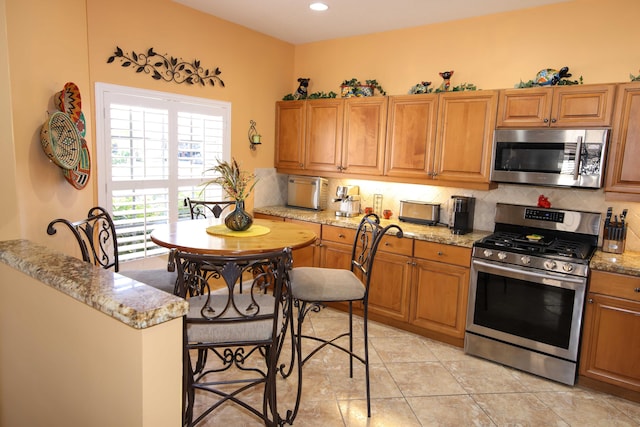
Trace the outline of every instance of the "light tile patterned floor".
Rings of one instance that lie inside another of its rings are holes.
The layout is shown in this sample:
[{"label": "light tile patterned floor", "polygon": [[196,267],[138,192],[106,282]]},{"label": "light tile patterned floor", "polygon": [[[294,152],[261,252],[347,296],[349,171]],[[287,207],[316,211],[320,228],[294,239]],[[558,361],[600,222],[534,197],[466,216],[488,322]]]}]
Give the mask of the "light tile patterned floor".
[{"label": "light tile patterned floor", "polygon": [[[350,427],[361,426],[407,427],[412,426],[522,426],[541,427],[640,426],[640,404],[582,388],[566,386],[464,354],[461,349],[370,321],[369,329],[371,368],[372,418],[367,419],[364,389],[364,370],[361,364],[356,365],[353,379],[349,378],[347,357],[343,354],[326,348],[306,365],[303,372],[303,395],[299,413],[294,426]],[[260,420],[231,404],[227,404],[210,414],[199,426],[261,426]],[[307,332],[326,336],[346,323],[346,314],[326,308],[307,319],[304,326]],[[295,390],[295,377],[285,381],[280,379],[278,388],[280,409],[284,410],[293,398]],[[197,406],[207,400],[207,396],[197,395]],[[250,398],[259,399],[259,392]],[[358,317],[358,332],[362,326]]]}]

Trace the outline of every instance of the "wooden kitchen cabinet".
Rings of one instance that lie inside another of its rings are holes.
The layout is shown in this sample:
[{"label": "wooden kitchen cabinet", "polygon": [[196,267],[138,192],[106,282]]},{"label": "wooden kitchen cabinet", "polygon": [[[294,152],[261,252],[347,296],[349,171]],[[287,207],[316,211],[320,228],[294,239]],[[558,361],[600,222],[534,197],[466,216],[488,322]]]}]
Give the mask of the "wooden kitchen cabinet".
[{"label": "wooden kitchen cabinet", "polygon": [[459,345],[464,339],[470,268],[471,250],[467,248],[417,240],[414,244],[414,253],[413,264],[414,270],[411,289],[410,323],[434,333],[440,337],[449,337],[451,342]]},{"label": "wooden kitchen cabinet", "polygon": [[306,115],[306,105],[305,101],[281,101],[276,103],[276,114],[275,137],[277,142],[275,145],[275,167],[292,170],[303,170],[305,158],[305,137]]},{"label": "wooden kitchen cabinet", "polygon": [[389,97],[389,108],[387,128],[387,144],[385,164],[385,176],[415,179],[431,185],[451,185],[482,189],[488,189],[490,185],[490,172],[493,136],[498,100],[498,91],[465,92],[396,96]]},{"label": "wooden kitchen cabinet", "polygon": [[500,91],[500,100],[498,106],[497,127],[514,128],[543,127],[611,127],[614,108],[616,84],[604,84],[602,85],[578,85],[556,86],[516,89],[506,89]]},{"label": "wooden kitchen cabinet", "polygon": [[419,94],[415,95],[389,96],[389,101],[387,123],[387,138],[384,175],[402,178],[414,178],[428,180],[432,179],[435,148],[437,111],[439,95],[435,94]]},{"label": "wooden kitchen cabinet", "polygon": [[640,202],[640,83],[629,83],[619,85],[616,97],[617,101],[615,117],[615,125],[612,133],[607,168],[607,175],[605,185],[605,196],[607,200],[620,200]]},{"label": "wooden kitchen cabinet", "polygon": [[593,270],[591,275],[585,315],[579,373],[582,376],[635,392],[640,392],[640,278]]},{"label": "wooden kitchen cabinet", "polygon": [[471,91],[473,92],[443,93],[439,94],[439,99],[433,176],[433,180],[472,184],[490,184],[490,176],[493,140],[493,132],[495,127],[498,98],[498,91]]},{"label": "wooden kitchen cabinet", "polygon": [[339,170],[344,173],[351,174],[382,175],[384,170],[385,136],[388,98],[384,96],[373,96],[371,97],[353,97],[345,99],[343,135],[343,143]]},{"label": "wooden kitchen cabinet", "polygon": [[377,314],[389,319],[407,322],[409,318],[409,306],[411,271],[412,264],[409,260],[413,253],[413,239],[403,238],[398,238],[392,235],[385,235],[381,240],[375,260],[375,268],[372,272],[369,293],[368,305],[370,314]]},{"label": "wooden kitchen cabinet", "polygon": [[306,110],[307,123],[305,129],[306,152],[305,161],[305,169],[317,171],[337,171],[341,166],[341,156],[344,113],[344,99],[318,99],[307,101]]}]

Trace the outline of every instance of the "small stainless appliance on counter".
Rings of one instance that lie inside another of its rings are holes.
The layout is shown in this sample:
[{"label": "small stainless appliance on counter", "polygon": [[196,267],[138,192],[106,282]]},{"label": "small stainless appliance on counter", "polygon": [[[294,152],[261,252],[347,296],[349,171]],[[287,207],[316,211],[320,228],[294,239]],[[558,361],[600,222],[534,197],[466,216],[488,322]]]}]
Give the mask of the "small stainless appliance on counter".
[{"label": "small stainless appliance on counter", "polygon": [[359,186],[354,185],[350,186],[338,186],[336,189],[336,198],[332,201],[336,202],[340,202],[340,207],[338,211],[336,211],[336,216],[347,217],[351,217],[358,216],[360,213],[361,197],[359,193]]},{"label": "small stainless appliance on counter", "polygon": [[402,221],[426,225],[435,225],[439,222],[440,214],[440,204],[417,201],[401,200],[400,203],[399,220]]},{"label": "small stainless appliance on counter", "polygon": [[324,210],[327,208],[328,196],[328,180],[320,177],[296,176],[292,175],[288,179],[288,189],[287,206],[318,210]]}]

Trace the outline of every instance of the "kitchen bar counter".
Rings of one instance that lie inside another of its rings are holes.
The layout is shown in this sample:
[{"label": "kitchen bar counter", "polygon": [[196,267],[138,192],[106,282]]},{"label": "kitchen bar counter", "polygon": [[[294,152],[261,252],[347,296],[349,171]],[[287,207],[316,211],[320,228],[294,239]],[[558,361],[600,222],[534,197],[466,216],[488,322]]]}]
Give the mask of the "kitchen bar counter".
[{"label": "kitchen bar counter", "polygon": [[188,304],[185,300],[123,276],[91,265],[79,259],[56,252],[46,247],[35,244],[27,240],[0,241],[0,261],[17,270],[119,321],[137,329],[143,329],[181,317],[188,311]]},{"label": "kitchen bar counter", "polygon": [[[434,226],[422,225],[405,222],[393,218],[389,220],[381,219],[381,223],[383,226],[394,223],[399,225],[402,229],[405,237],[420,240],[471,248],[474,242],[492,233],[491,232],[477,230],[467,234],[461,235],[452,234],[448,227],[441,225]],[[283,206],[271,206],[269,207],[254,208],[254,213],[257,213],[311,222],[326,225],[331,225],[356,229],[362,218],[362,215],[350,218],[341,217],[337,217],[333,210],[318,211],[294,208]]]}]

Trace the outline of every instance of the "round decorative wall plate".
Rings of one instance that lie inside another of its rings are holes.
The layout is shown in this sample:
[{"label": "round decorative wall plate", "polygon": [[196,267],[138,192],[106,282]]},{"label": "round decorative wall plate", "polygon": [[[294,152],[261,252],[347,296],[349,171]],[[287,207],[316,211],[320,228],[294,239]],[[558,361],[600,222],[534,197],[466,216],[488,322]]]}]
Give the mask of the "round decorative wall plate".
[{"label": "round decorative wall plate", "polygon": [[44,124],[41,129],[41,144],[45,153],[55,164],[64,169],[73,169],[78,165],[80,157],[81,145],[81,138],[75,123],[67,113],[61,112],[54,112]]},{"label": "round decorative wall plate", "polygon": [[59,110],[70,115],[75,124],[80,119],[81,111],[81,95],[78,86],[72,82],[67,82],[64,86],[63,90],[57,93],[55,97],[56,105]]},{"label": "round decorative wall plate", "polygon": [[81,147],[79,163],[75,168],[63,170],[63,173],[67,181],[74,187],[79,190],[84,188],[87,184],[89,180],[91,168],[90,156],[87,144],[85,139],[81,139]]}]

